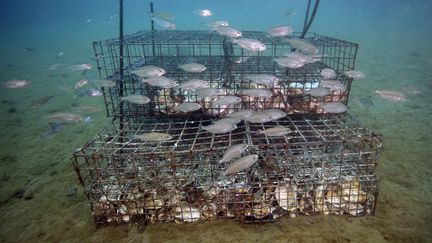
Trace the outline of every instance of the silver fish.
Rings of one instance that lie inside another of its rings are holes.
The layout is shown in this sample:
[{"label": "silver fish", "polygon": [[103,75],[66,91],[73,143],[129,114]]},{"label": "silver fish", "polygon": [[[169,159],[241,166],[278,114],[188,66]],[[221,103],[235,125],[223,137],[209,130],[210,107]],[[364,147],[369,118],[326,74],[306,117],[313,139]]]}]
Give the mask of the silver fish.
[{"label": "silver fish", "polygon": [[123,97],[120,98],[121,101],[128,101],[126,102],[142,105],[146,104],[150,102],[150,98],[144,95],[132,95],[134,94]]},{"label": "silver fish", "polygon": [[360,79],[365,77],[364,73],[360,71],[356,70],[352,70],[348,71],[345,71],[344,74],[349,77],[355,79]]},{"label": "silver fish", "polygon": [[394,91],[382,90],[376,90],[375,92],[383,98],[390,101],[405,101],[407,100],[407,96],[399,92]]},{"label": "silver fish", "polygon": [[159,17],[153,16],[151,19],[158,25],[166,29],[172,30],[176,29],[176,25],[174,23],[170,21]]},{"label": "silver fish", "polygon": [[174,214],[173,215],[175,219],[180,220],[186,222],[193,222],[198,221],[201,217],[201,212],[199,208],[187,205],[188,206],[178,206],[173,209],[174,210]]},{"label": "silver fish", "polygon": [[320,73],[321,76],[326,79],[332,79],[336,77],[336,72],[332,69],[329,68],[325,68],[321,70]]},{"label": "silver fish", "polygon": [[98,97],[103,95],[102,91],[98,89],[87,89],[85,91],[84,89],[84,93],[88,96],[93,97]]},{"label": "silver fish", "polygon": [[339,81],[335,80],[322,80],[320,83],[321,86],[324,87],[328,88],[333,91],[335,91],[344,92],[346,89],[345,85]]},{"label": "silver fish", "polygon": [[272,96],[273,95],[272,92],[266,89],[259,88],[256,88],[252,89],[244,89],[240,91],[241,96],[242,95],[245,95],[253,97],[257,97],[268,98]]},{"label": "silver fish", "polygon": [[248,118],[247,119],[248,122],[253,123],[264,123],[272,121],[273,119],[270,115],[263,113],[256,113],[258,114],[254,114]]},{"label": "silver fish", "polygon": [[195,111],[201,109],[202,106],[200,104],[191,102],[184,102],[186,103],[179,104],[176,108],[176,110],[184,112],[190,112]]},{"label": "silver fish", "polygon": [[240,111],[234,112],[227,115],[228,117],[237,118],[244,120],[246,120],[254,114],[256,114],[257,113],[253,110],[242,110]]},{"label": "silver fish", "polygon": [[247,38],[240,38],[236,39],[233,39],[232,41],[240,46],[240,47],[253,52],[262,51],[266,50],[266,45],[259,41],[255,39]]},{"label": "silver fish", "polygon": [[264,114],[268,115],[272,117],[272,120],[277,120],[286,116],[287,115],[284,111],[277,109],[268,109],[262,112],[262,114]]},{"label": "silver fish", "polygon": [[287,40],[290,45],[306,53],[315,54],[317,54],[319,51],[317,47],[311,43],[305,40],[297,38],[291,38]]},{"label": "silver fish", "polygon": [[282,37],[286,36],[290,34],[294,31],[294,28],[290,26],[285,25],[281,25],[279,26],[271,27],[267,29],[267,33],[272,37]]},{"label": "silver fish", "polygon": [[234,124],[228,123],[220,123],[216,124],[212,124],[207,126],[202,126],[202,129],[208,131],[209,133],[216,134],[220,134],[227,133],[236,129],[238,127]]},{"label": "silver fish", "polygon": [[196,63],[189,63],[187,64],[183,64],[179,66],[182,69],[187,72],[198,73],[200,73],[206,70],[206,67],[204,65]]},{"label": "silver fish", "polygon": [[320,87],[316,88],[312,88],[309,92],[309,94],[313,97],[321,97],[326,96],[330,94],[331,94],[331,93],[330,89],[323,87]]},{"label": "silver fish", "polygon": [[180,88],[184,90],[189,90],[194,91],[197,89],[203,88],[207,88],[210,87],[210,83],[207,81],[202,80],[198,79],[192,79],[190,80],[182,83],[176,88]]},{"label": "silver fish", "polygon": [[248,75],[245,75],[245,79],[249,80],[255,83],[260,84],[273,86],[277,84],[278,84],[279,80],[278,78],[270,74],[252,74]]},{"label": "silver fish", "polygon": [[83,117],[81,115],[72,113],[62,112],[57,112],[59,113],[55,113],[48,116],[48,120],[49,119],[53,121],[64,122],[80,122],[84,121]]},{"label": "silver fish", "polygon": [[145,78],[152,77],[156,77],[164,75],[167,72],[163,69],[152,65],[145,65],[147,66],[140,67],[136,69],[131,71],[131,73],[138,75],[140,77]]},{"label": "silver fish", "polygon": [[78,90],[80,89],[87,84],[88,84],[89,80],[87,79],[82,79],[78,81],[74,84],[74,90]]},{"label": "silver fish", "polygon": [[284,54],[284,57],[299,61],[305,64],[312,63],[319,61],[322,58],[318,56],[306,55],[300,53],[294,52],[290,52],[292,53],[288,53]]},{"label": "silver fish", "polygon": [[222,89],[210,88],[199,88],[195,90],[195,94],[198,96],[203,97],[209,97],[211,98],[216,96],[223,95],[224,93]]},{"label": "silver fish", "polygon": [[222,26],[223,27],[217,27],[213,29],[215,31],[221,35],[223,35],[232,38],[238,38],[242,36],[242,32],[236,29],[235,28]]},{"label": "silver fish", "polygon": [[170,134],[164,133],[154,132],[149,133],[137,134],[133,136],[134,139],[138,139],[142,141],[151,142],[167,141],[172,139],[173,138]]},{"label": "silver fish", "polygon": [[243,157],[237,160],[230,164],[223,174],[225,176],[237,173],[238,172],[246,169],[250,167],[255,163],[256,163],[259,157],[259,156],[255,154],[251,154]]},{"label": "silver fish", "polygon": [[211,104],[218,106],[227,105],[231,105],[236,104],[241,102],[243,100],[239,97],[235,96],[231,96],[227,95],[229,96],[220,96],[217,100],[213,101],[213,103]]},{"label": "silver fish", "polygon": [[224,123],[233,124],[235,125],[241,122],[241,119],[240,118],[230,117],[226,117],[228,118],[224,118],[214,121],[214,124],[219,124]]},{"label": "silver fish", "polygon": [[230,161],[235,158],[239,157],[245,152],[249,145],[247,144],[236,144],[238,145],[234,145],[228,148],[227,150],[224,154],[222,158],[219,162],[219,164]]},{"label": "silver fish", "polygon": [[325,113],[343,113],[347,111],[348,109],[348,107],[342,103],[340,102],[330,102],[321,106]]},{"label": "silver fish", "polygon": [[310,89],[319,87],[319,82],[317,81],[308,81],[307,83],[303,84],[298,82],[294,82],[289,84],[289,88],[296,89],[301,89],[310,90]]},{"label": "silver fish", "polygon": [[113,88],[116,84],[115,82],[111,80],[106,80],[106,79],[104,80],[97,80],[93,82],[95,82],[97,86],[105,88]]},{"label": "silver fish", "polygon": [[299,68],[305,65],[304,64],[304,63],[298,60],[288,57],[282,57],[278,58],[275,58],[274,61],[279,65],[283,67],[294,68]]},{"label": "silver fish", "polygon": [[242,57],[238,57],[234,62],[234,63],[239,64],[240,64],[247,61],[247,60],[251,58],[251,56],[240,56]]},{"label": "silver fish", "polygon": [[193,13],[198,15],[202,17],[209,17],[213,15],[212,11],[209,9],[203,9],[201,10],[194,10]]},{"label": "silver fish", "polygon": [[213,21],[209,23],[207,23],[207,26],[211,28],[212,29],[214,29],[220,27],[225,27],[229,26],[229,23],[226,21]]},{"label": "silver fish", "polygon": [[143,83],[147,83],[148,85],[157,87],[166,88],[171,88],[175,87],[179,85],[178,82],[166,77],[160,76],[161,77],[157,76],[155,77],[151,77],[142,81]]},{"label": "silver fish", "polygon": [[268,128],[264,130],[259,130],[258,133],[260,134],[264,134],[264,135],[272,137],[273,136],[284,136],[290,133],[291,131],[292,130],[288,128],[283,126],[276,126],[274,127]]}]

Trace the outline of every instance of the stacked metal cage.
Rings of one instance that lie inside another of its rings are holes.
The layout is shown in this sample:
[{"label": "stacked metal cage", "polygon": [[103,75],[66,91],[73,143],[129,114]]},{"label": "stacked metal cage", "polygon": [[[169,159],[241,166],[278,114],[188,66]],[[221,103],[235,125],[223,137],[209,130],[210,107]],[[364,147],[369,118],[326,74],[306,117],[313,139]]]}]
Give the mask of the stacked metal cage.
[{"label": "stacked metal cage", "polygon": [[[253,54],[246,52],[225,37],[205,31],[144,31],[126,37],[123,41],[125,70],[121,78],[119,71],[119,40],[115,39],[93,43],[101,77],[117,81],[116,87],[103,89],[107,112],[113,119],[112,124],[101,131],[97,137],[74,153],[73,164],[91,206],[95,220],[99,223],[148,222],[191,222],[216,218],[231,218],[245,222],[263,222],[274,221],[283,215],[342,214],[357,216],[374,214],[378,193],[378,179],[376,175],[377,160],[381,146],[381,137],[360,125],[348,114],[323,114],[322,105],[329,102],[340,101],[347,104],[352,79],[342,74],[345,70],[353,70],[357,51],[357,44],[315,34],[308,34],[305,38],[319,49],[319,60],[296,69],[278,67],[272,59],[294,49],[282,38],[270,38],[261,32],[245,31],[244,36],[262,41],[268,47],[265,51]],[[236,95],[244,88],[257,88],[256,84],[246,80],[244,75],[255,74],[272,74],[280,79],[279,86],[273,88],[271,98],[253,99],[241,96],[242,102],[234,106],[221,108],[207,106],[208,101],[180,89],[155,88],[143,83],[131,71],[145,65],[154,65],[166,70],[166,76],[181,82],[192,79],[207,79],[212,87],[223,89],[226,95]],[[232,131],[220,134],[209,133],[201,128],[231,113],[249,108],[260,113],[268,109],[280,109],[290,115],[268,122],[254,123],[243,121]],[[259,159],[252,166],[231,175],[223,175],[230,163],[219,163],[225,151],[235,144],[248,144],[245,154],[257,154]],[[322,97],[313,97],[308,93],[311,88],[318,86],[323,79],[319,72],[325,68],[332,68],[337,74],[336,78],[346,86],[345,90],[331,93]],[[151,98],[148,104],[140,105],[121,102],[121,93],[125,96],[129,94],[142,94]],[[188,113],[178,112],[173,108],[185,99],[202,104],[202,109]],[[136,139],[136,135],[156,132],[170,135],[171,139],[151,142]],[[183,72],[178,65],[191,62],[206,65],[207,71],[200,73]],[[291,132],[280,136],[268,136],[261,131],[275,126],[286,127]]]}]

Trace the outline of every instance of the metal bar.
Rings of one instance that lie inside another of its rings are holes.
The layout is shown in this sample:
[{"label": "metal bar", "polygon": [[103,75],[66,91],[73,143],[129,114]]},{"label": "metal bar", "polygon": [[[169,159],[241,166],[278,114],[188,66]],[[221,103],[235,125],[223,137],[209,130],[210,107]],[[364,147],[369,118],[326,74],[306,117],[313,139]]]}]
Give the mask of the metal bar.
[{"label": "metal bar", "polygon": [[[123,70],[124,66],[123,59],[123,43],[124,39],[123,26],[123,0],[119,0],[120,6],[120,10],[119,17],[120,15],[119,22],[119,38],[120,44],[119,49],[120,47],[119,73],[120,77],[118,81],[120,82],[119,87],[119,97],[123,97]],[[123,128],[123,123],[124,119],[123,114],[123,106],[121,102],[120,105],[119,109],[120,114],[120,118],[119,119],[120,123],[119,127],[121,131]]]},{"label": "metal bar", "polygon": [[151,33],[152,41],[151,39],[152,43],[152,52],[154,58],[155,55],[155,44],[154,31],[154,27],[153,12],[154,14],[153,2],[150,2],[150,6],[151,22]]}]

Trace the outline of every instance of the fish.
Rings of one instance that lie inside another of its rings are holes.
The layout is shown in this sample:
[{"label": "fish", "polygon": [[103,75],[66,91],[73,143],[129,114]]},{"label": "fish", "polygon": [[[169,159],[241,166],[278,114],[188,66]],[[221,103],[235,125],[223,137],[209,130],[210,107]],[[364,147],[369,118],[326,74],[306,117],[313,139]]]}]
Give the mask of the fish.
[{"label": "fish", "polygon": [[215,134],[221,134],[230,132],[236,129],[237,127],[237,125],[236,124],[228,123],[215,123],[217,124],[213,124],[206,126],[202,126],[201,129],[205,130],[210,133]]},{"label": "fish", "polygon": [[316,87],[318,88],[313,88],[308,91],[308,94],[312,96],[313,97],[321,97],[326,96],[330,94],[331,94],[331,93],[330,89],[329,89],[325,87]]},{"label": "fish", "polygon": [[78,112],[87,113],[94,113],[102,111],[97,107],[93,106],[82,105],[78,106],[76,105],[72,107],[72,109]]},{"label": "fish", "polygon": [[158,25],[164,28],[165,29],[171,30],[175,30],[176,28],[176,27],[175,23],[174,23],[169,20],[155,16],[151,17],[151,19]]},{"label": "fish", "polygon": [[28,52],[32,52],[38,50],[35,48],[28,47],[25,47],[21,48],[21,51]]},{"label": "fish", "polygon": [[201,10],[194,10],[193,13],[198,15],[202,17],[209,17],[213,15],[212,11],[209,9],[203,9]]},{"label": "fish", "polygon": [[87,84],[88,84],[89,80],[87,79],[82,79],[78,81],[74,84],[74,90],[76,90],[80,89]]},{"label": "fish", "polygon": [[54,63],[56,64],[51,64],[48,68],[47,70],[50,71],[56,71],[66,66],[66,64]]},{"label": "fish", "polygon": [[348,70],[350,71],[345,71],[344,74],[349,77],[355,79],[360,79],[365,77],[365,74],[363,72],[356,70]]},{"label": "fish", "polygon": [[336,77],[336,72],[332,69],[329,68],[325,68],[320,71],[320,75],[325,79],[332,79]]},{"label": "fish", "polygon": [[176,17],[170,13],[166,12],[154,12],[153,14],[152,12],[152,17],[156,17],[167,20],[172,20]]},{"label": "fish", "polygon": [[195,94],[198,96],[203,97],[210,97],[210,98],[221,95],[224,95],[224,91],[222,89],[210,88],[199,88],[195,90]]},{"label": "fish", "polygon": [[44,131],[41,136],[43,138],[45,138],[53,135],[63,130],[64,126],[65,125],[60,122],[50,122],[49,124],[49,128]]},{"label": "fish", "polygon": [[217,27],[212,30],[216,31],[218,34],[223,35],[232,38],[238,38],[242,36],[242,32],[236,29],[235,28],[222,26],[223,27]]},{"label": "fish", "polygon": [[342,83],[340,81],[334,80],[322,80],[320,83],[321,86],[330,89],[331,91],[335,91],[344,92],[346,91],[346,86]]},{"label": "fish", "polygon": [[250,56],[240,56],[242,57],[238,57],[235,61],[234,59],[234,63],[239,64],[240,64],[250,59],[252,57]]},{"label": "fish", "polygon": [[206,67],[204,65],[196,63],[189,63],[187,64],[183,64],[179,66],[182,69],[187,72],[198,73],[200,73],[206,70]]},{"label": "fish", "polygon": [[379,95],[383,98],[389,101],[391,101],[402,102],[407,100],[407,96],[404,94],[396,91],[382,90],[376,90],[375,93]]},{"label": "fish", "polygon": [[210,87],[210,83],[207,81],[202,80],[198,79],[192,79],[190,80],[182,83],[176,88],[180,88],[184,90],[189,90],[194,91],[197,89],[205,88],[209,88]]},{"label": "fish", "polygon": [[291,10],[286,10],[282,12],[282,16],[283,15],[287,17],[291,17],[296,15],[296,12]]},{"label": "fish", "polygon": [[237,39],[233,39],[232,42],[238,44],[240,47],[250,51],[257,52],[266,50],[266,45],[258,40],[250,38],[239,38]]},{"label": "fish", "polygon": [[147,79],[143,79],[142,81],[143,83],[147,83],[148,85],[157,87],[166,88],[171,88],[175,87],[179,85],[178,82],[166,77],[162,76],[155,76],[157,77],[152,77]]},{"label": "fish", "polygon": [[119,99],[123,102],[124,101],[129,101],[127,102],[132,103],[142,105],[146,104],[150,102],[150,98],[144,95],[137,95],[131,94],[133,95],[124,96],[126,97],[122,97]]},{"label": "fish", "polygon": [[288,57],[278,57],[280,58],[275,58],[274,61],[279,65],[283,67],[294,68],[299,68],[304,66],[304,63],[298,60]]},{"label": "fish", "polygon": [[291,131],[292,130],[288,128],[283,126],[276,126],[274,127],[268,128],[264,130],[258,130],[258,134],[263,134],[267,136],[273,137],[274,136],[284,136],[290,133]]},{"label": "fish", "polygon": [[279,80],[278,78],[270,74],[251,74],[249,75],[245,75],[245,79],[254,82],[254,83],[266,85],[273,86],[278,84]]},{"label": "fish", "polygon": [[84,89],[84,93],[88,96],[93,97],[99,97],[103,95],[102,91],[98,89],[87,89],[85,91]]},{"label": "fish", "polygon": [[48,119],[53,121],[62,122],[80,122],[84,121],[83,117],[81,115],[73,113],[63,112],[58,112],[48,116]]},{"label": "fish", "polygon": [[186,103],[179,104],[176,108],[176,110],[184,112],[190,112],[198,110],[202,108],[202,106],[200,104],[191,102],[184,102]]},{"label": "fish", "polygon": [[162,68],[151,65],[147,65],[142,67],[136,68],[136,69],[131,71],[131,73],[136,75],[142,78],[155,77],[161,76],[165,74],[167,72]]},{"label": "fish", "polygon": [[225,27],[229,26],[229,23],[226,21],[214,21],[210,22],[206,24],[209,28],[214,29],[220,27]]},{"label": "fish", "polygon": [[317,47],[311,43],[305,40],[297,38],[289,38],[287,41],[291,46],[304,52],[310,54],[317,54],[319,51]]},{"label": "fish", "polygon": [[348,109],[348,107],[341,102],[330,102],[321,106],[325,113],[343,113],[347,111]]},{"label": "fish", "polygon": [[155,142],[168,141],[172,139],[174,137],[171,135],[166,133],[152,132],[150,133],[136,134],[132,137],[135,139],[136,139],[147,142]]},{"label": "fish", "polygon": [[229,165],[227,169],[223,172],[223,175],[226,176],[234,174],[238,172],[246,169],[250,167],[255,163],[258,161],[259,156],[256,154],[252,154],[243,157],[235,161]]},{"label": "fish", "polygon": [[15,89],[19,88],[23,88],[28,86],[32,83],[31,82],[30,80],[9,80],[5,82],[1,85],[5,88]]},{"label": "fish", "polygon": [[232,117],[226,117],[228,118],[224,118],[214,121],[213,124],[217,124],[226,123],[236,125],[241,122],[241,119]]},{"label": "fish", "polygon": [[314,55],[306,55],[301,53],[295,52],[289,52],[291,53],[286,53],[282,55],[286,58],[289,58],[294,60],[299,61],[305,64],[312,63],[319,61],[320,61],[321,57],[322,56]]},{"label": "fish", "polygon": [[244,89],[240,90],[240,94],[242,95],[246,95],[252,97],[268,98],[272,96],[273,96],[272,92],[266,89],[258,88],[254,88],[252,89]]},{"label": "fish", "polygon": [[69,67],[73,70],[80,71],[87,71],[91,69],[92,67],[92,65],[90,64],[74,64],[76,65],[72,65]]},{"label": "fish", "polygon": [[267,29],[267,33],[272,37],[283,37],[288,35],[294,32],[294,28],[292,26],[284,25],[279,25],[281,26],[277,26],[271,27]]},{"label": "fish", "polygon": [[296,89],[301,89],[310,90],[310,89],[319,87],[319,81],[307,81],[307,83],[303,84],[298,82],[294,82],[289,84],[289,88]]},{"label": "fish", "polygon": [[253,110],[249,110],[245,109],[247,110],[243,110],[231,113],[227,115],[229,117],[242,119],[240,120],[246,120],[253,115],[257,113]]},{"label": "fish", "polygon": [[256,113],[246,119],[249,123],[264,123],[269,122],[273,120],[272,116],[269,115],[264,113]]},{"label": "fish", "polygon": [[221,159],[218,163],[220,164],[224,162],[228,162],[235,158],[240,157],[246,150],[249,146],[248,144],[236,144],[238,145],[233,145],[229,147],[225,153],[223,155]]},{"label": "fish", "polygon": [[277,109],[267,109],[262,112],[262,114],[264,114],[269,115],[272,119],[273,120],[277,120],[286,116],[287,115],[284,111]]},{"label": "fish", "polygon": [[198,221],[201,217],[201,212],[199,208],[186,205],[188,206],[178,206],[173,209],[174,214],[173,215],[175,219],[181,220],[187,222],[194,222]]},{"label": "fish", "polygon": [[111,80],[104,79],[102,80],[98,80],[94,81],[97,86],[103,88],[111,88],[115,87],[116,84],[117,83]]},{"label": "fish", "polygon": [[32,109],[36,109],[40,107],[46,103],[54,97],[54,96],[49,95],[51,96],[45,96],[38,99],[32,102]]},{"label": "fish", "polygon": [[218,106],[227,105],[231,105],[236,104],[241,102],[243,100],[239,97],[235,96],[231,96],[227,95],[229,96],[220,96],[217,100],[213,101],[213,103],[211,104]]}]

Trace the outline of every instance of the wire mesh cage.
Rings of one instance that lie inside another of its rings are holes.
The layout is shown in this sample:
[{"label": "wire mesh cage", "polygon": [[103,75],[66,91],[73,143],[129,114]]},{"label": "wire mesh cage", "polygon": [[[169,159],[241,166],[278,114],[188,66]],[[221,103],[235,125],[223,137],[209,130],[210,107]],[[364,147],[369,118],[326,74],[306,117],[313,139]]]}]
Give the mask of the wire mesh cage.
[{"label": "wire mesh cage", "polygon": [[[213,121],[206,119],[160,119],[148,120],[141,123],[127,122],[120,131],[116,124],[105,128],[97,137],[74,154],[73,163],[81,183],[90,202],[95,220],[99,223],[120,223],[132,221],[147,222],[191,222],[216,218],[231,218],[246,222],[263,222],[274,221],[283,215],[344,214],[355,216],[369,215],[374,213],[378,192],[378,179],[375,174],[376,162],[381,146],[381,137],[360,126],[349,116],[310,117],[306,116],[291,116],[268,123],[240,123],[236,129],[224,134],[211,134],[201,128]],[[232,145],[247,144],[242,158],[235,161],[223,161],[224,156]],[[136,136],[149,133],[162,133],[171,135],[168,139],[142,141]],[[283,126],[290,129],[289,133],[279,136],[272,136],[262,131],[273,126]],[[239,160],[254,157],[255,161],[232,172],[233,165]]]},{"label": "wire mesh cage", "polygon": [[[344,71],[353,69],[357,52],[357,44],[316,34],[308,34],[305,39],[317,48],[317,54],[307,55],[311,60],[301,67],[292,68],[278,65],[274,58],[292,54],[296,48],[286,38],[269,37],[264,32],[250,31],[243,31],[244,37],[258,40],[265,44],[266,49],[260,52],[252,52],[245,50],[228,38],[209,31],[166,31],[143,31],[125,37],[122,43],[124,50],[123,60],[126,68],[124,77],[119,77],[119,55],[120,41],[116,39],[94,42],[93,45],[98,66],[101,77],[117,81],[117,86],[103,89],[108,114],[115,118],[120,116],[132,118],[148,116],[191,116],[200,117],[204,115],[222,117],[232,112],[244,109],[264,110],[276,108],[291,113],[324,113],[322,106],[330,102],[338,102],[347,103],[352,79],[344,75]],[[180,86],[166,88],[153,86],[142,82],[142,78],[132,73],[138,68],[149,65],[160,67],[166,71],[165,76],[176,82]],[[214,96],[201,95],[193,89],[184,88],[185,83],[192,80],[205,82],[206,87],[219,90]],[[136,104],[122,101],[123,97],[132,94],[144,95],[150,97],[150,102],[145,104]],[[189,72],[182,70],[179,66],[188,63],[199,63],[207,68],[202,72]],[[321,73],[322,69],[331,69],[335,71],[334,83],[329,83]],[[238,97],[237,103],[220,105],[216,100],[220,100],[223,96]],[[272,76],[278,80],[270,85],[257,81],[259,75]],[[197,104],[198,109],[190,111],[179,108],[182,103],[192,103]],[[123,84],[120,92],[119,82]]]}]

